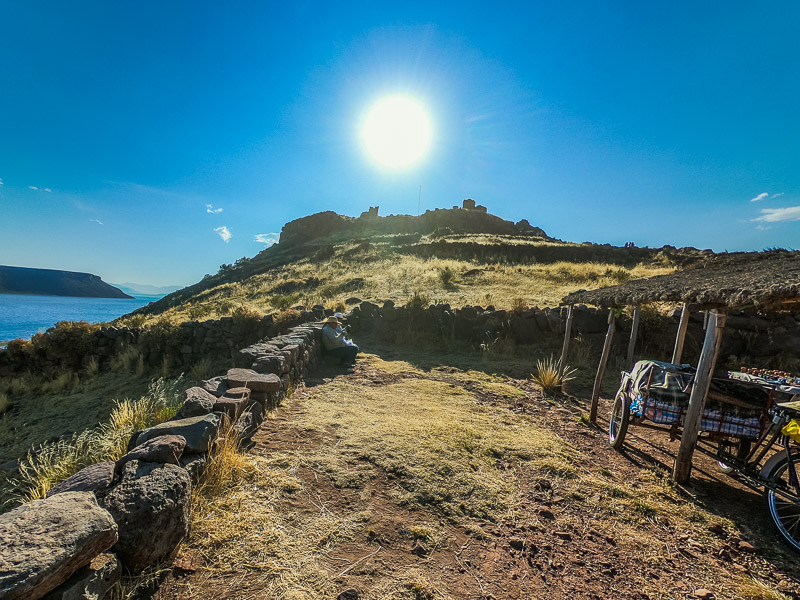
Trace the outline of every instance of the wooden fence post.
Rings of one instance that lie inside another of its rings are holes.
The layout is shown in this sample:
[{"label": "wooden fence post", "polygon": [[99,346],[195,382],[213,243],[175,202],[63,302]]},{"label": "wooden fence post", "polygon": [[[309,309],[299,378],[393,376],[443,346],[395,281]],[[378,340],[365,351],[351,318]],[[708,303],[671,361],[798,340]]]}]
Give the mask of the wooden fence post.
[{"label": "wooden fence post", "polygon": [[681,315],[675,343],[674,351],[670,362],[673,364],[680,364],[681,357],[683,349],[685,336],[687,330],[689,318],[689,303],[684,303]]},{"label": "wooden fence post", "polygon": [[566,363],[571,335],[573,316],[573,305],[571,302],[568,306],[567,318],[566,322],[564,339],[563,343],[561,356],[559,362],[558,370],[559,376],[563,375]]},{"label": "wooden fence post", "polygon": [[608,324],[608,329],[593,389],[590,412],[590,422],[596,423],[597,412],[600,390],[606,365],[609,357],[613,336],[615,329],[615,312],[613,307],[609,309]]},{"label": "wooden fence post", "polygon": [[633,365],[633,357],[635,345],[637,337],[641,311],[641,304],[636,304],[634,309],[632,325],[626,360],[626,364],[630,369]]},{"label": "wooden fence post", "polygon": [[692,387],[689,403],[684,420],[679,450],[674,464],[673,479],[678,483],[684,483],[688,480],[691,470],[693,454],[701,424],[704,407],[712,376],[715,368],[727,315],[724,309],[711,311],[703,347]]}]

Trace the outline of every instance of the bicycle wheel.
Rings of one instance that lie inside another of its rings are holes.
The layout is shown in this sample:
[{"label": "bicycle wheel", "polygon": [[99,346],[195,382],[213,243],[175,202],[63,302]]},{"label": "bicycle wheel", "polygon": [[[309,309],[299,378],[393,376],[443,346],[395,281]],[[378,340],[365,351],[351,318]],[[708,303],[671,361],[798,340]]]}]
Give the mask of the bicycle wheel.
[{"label": "bicycle wheel", "polygon": [[623,447],[624,441],[628,426],[630,417],[627,399],[624,393],[620,391],[615,398],[612,408],[609,424],[609,443],[614,449],[619,450]]},{"label": "bicycle wheel", "polygon": [[[779,532],[784,539],[795,551],[800,552],[800,498],[789,482],[788,458],[782,458],[770,471],[767,476],[775,485],[787,495],[777,494],[772,490],[767,490],[766,497],[771,517]],[[800,456],[793,456],[796,470],[800,470]]]}]

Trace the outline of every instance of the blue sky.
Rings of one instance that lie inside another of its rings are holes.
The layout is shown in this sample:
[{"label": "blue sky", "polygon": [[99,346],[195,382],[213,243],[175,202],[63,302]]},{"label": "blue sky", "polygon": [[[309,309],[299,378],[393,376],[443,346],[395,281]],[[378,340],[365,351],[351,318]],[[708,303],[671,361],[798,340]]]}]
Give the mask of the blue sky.
[{"label": "blue sky", "polygon": [[[342,3],[324,2],[15,2],[0,3],[0,264],[93,272],[108,281],[187,285],[241,257],[255,255],[287,221],[326,209],[353,216],[377,204],[383,213],[416,213],[420,186],[422,209],[453,206],[469,196],[507,220],[526,219],[562,240],[657,246],[671,244],[731,251],[800,246],[800,2],[702,2]],[[398,92],[415,97],[428,108],[434,131],[430,153],[416,166],[395,172],[380,168],[364,154],[358,126],[375,100]]]}]

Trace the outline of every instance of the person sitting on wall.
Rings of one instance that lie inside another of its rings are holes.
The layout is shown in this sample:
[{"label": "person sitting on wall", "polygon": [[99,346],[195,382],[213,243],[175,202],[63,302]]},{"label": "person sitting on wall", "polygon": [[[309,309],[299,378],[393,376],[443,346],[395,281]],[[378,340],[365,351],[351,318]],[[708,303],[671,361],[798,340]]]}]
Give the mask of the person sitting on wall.
[{"label": "person sitting on wall", "polygon": [[330,316],[325,320],[322,332],[322,340],[326,353],[330,354],[338,358],[341,362],[350,366],[354,365],[359,349],[351,340],[345,337],[347,329],[343,328],[336,316]]}]

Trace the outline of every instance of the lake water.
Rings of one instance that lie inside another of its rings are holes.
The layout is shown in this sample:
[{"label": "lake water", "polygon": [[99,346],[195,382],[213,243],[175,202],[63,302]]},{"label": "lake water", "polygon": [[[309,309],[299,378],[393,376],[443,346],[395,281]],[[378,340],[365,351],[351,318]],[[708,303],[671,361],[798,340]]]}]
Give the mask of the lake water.
[{"label": "lake water", "polygon": [[18,338],[30,339],[34,334],[45,331],[59,321],[86,321],[93,323],[110,321],[160,298],[162,296],[139,296],[131,299],[71,297],[12,294],[0,294],[0,343]]}]

